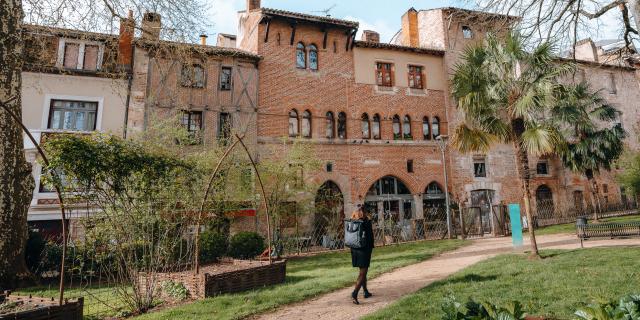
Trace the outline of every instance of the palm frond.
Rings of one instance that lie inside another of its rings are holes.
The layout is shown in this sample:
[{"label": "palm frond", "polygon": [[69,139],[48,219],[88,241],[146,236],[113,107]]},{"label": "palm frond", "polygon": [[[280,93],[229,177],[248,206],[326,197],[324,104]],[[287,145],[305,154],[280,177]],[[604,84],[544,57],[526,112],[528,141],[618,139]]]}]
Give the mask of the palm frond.
[{"label": "palm frond", "polygon": [[488,152],[491,146],[497,139],[495,136],[485,131],[475,128],[470,127],[465,124],[462,124],[456,128],[452,137],[452,145],[458,150],[463,153],[474,152]]},{"label": "palm frond", "polygon": [[552,127],[532,122],[527,122],[525,131],[521,135],[520,139],[521,147],[529,153],[535,156],[540,156],[555,153],[564,148],[566,143],[557,129]]}]

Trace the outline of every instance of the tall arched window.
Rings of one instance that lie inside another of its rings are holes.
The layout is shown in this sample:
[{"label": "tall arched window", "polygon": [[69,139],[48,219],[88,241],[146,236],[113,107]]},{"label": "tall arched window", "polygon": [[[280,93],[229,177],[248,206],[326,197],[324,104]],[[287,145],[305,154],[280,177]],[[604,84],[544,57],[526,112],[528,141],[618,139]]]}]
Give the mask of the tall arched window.
[{"label": "tall arched window", "polygon": [[401,137],[401,128],[400,119],[398,115],[394,115],[392,122],[393,136],[394,140],[400,139]]},{"label": "tall arched window", "polygon": [[372,129],[372,133],[373,139],[381,139],[380,128],[380,118],[379,114],[375,114],[373,117]]},{"label": "tall arched window", "polygon": [[338,116],[338,123],[337,127],[338,133],[338,138],[341,139],[346,139],[347,135],[347,124],[346,113],[342,112],[340,112]]},{"label": "tall arched window", "polygon": [[440,136],[440,125],[439,118],[437,117],[433,117],[432,124],[432,136],[434,139]]},{"label": "tall arched window", "polygon": [[298,116],[298,112],[294,109],[292,109],[289,113],[289,136],[291,137],[295,137],[299,135],[299,130],[298,125],[299,121]]},{"label": "tall arched window", "polygon": [[411,126],[411,121],[410,116],[406,115],[405,116],[403,120],[403,130],[402,128],[403,134],[403,138],[406,139],[412,139]]},{"label": "tall arched window", "polygon": [[305,69],[307,65],[306,62],[306,55],[305,46],[302,42],[297,44],[296,53],[296,67],[298,68]]},{"label": "tall arched window", "polygon": [[302,136],[306,138],[311,138],[312,136],[312,118],[311,113],[309,110],[305,110],[303,114],[302,121]]},{"label": "tall arched window", "polygon": [[431,139],[430,132],[430,125],[428,117],[424,116],[426,117],[423,117],[422,129],[423,131],[423,137],[425,140],[429,140]]},{"label": "tall arched window", "polygon": [[361,118],[362,138],[365,139],[369,139],[371,138],[370,125],[369,121],[369,117],[367,113],[364,113]]},{"label": "tall arched window", "polygon": [[335,120],[333,112],[327,112],[326,115],[326,138],[332,139],[335,138]]},{"label": "tall arched window", "polygon": [[308,48],[308,52],[309,68],[312,70],[318,70],[318,51],[316,46],[312,44]]}]

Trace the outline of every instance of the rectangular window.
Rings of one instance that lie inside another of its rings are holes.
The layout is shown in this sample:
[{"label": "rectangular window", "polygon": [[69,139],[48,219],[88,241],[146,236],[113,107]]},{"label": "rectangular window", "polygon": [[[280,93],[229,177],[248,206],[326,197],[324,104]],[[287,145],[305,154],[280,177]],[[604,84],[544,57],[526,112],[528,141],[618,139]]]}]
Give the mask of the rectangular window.
[{"label": "rectangular window", "polygon": [[474,177],[486,177],[486,166],[485,159],[474,159]]},{"label": "rectangular window", "polygon": [[203,66],[196,64],[190,65],[186,64],[182,66],[181,73],[181,85],[185,87],[201,88],[205,88],[205,72]]},{"label": "rectangular window", "polygon": [[546,162],[538,162],[536,166],[536,173],[539,175],[548,175],[549,173],[548,167],[548,163]]},{"label": "rectangular window", "polygon": [[228,113],[220,113],[219,119],[218,138],[221,140],[228,141],[228,140],[231,136],[231,130],[232,126],[231,115]]},{"label": "rectangular window", "polygon": [[222,67],[220,77],[220,90],[231,90],[232,86],[232,68],[230,67]]},{"label": "rectangular window", "polygon": [[617,89],[616,84],[615,77],[614,73],[609,73],[609,93],[612,94],[617,94]]},{"label": "rectangular window", "polygon": [[472,39],[473,37],[473,32],[471,28],[467,26],[463,26],[462,29],[464,39]]},{"label": "rectangular window", "polygon": [[96,127],[96,120],[98,103],[96,102],[61,100],[52,100],[49,117],[48,129],[78,131],[94,131]]},{"label": "rectangular window", "polygon": [[182,126],[187,130],[192,137],[196,139],[200,139],[200,136],[202,128],[202,123],[203,111],[183,111],[181,121]]},{"label": "rectangular window", "polygon": [[393,86],[393,68],[391,63],[376,63],[376,82],[378,86],[391,87]]},{"label": "rectangular window", "polygon": [[60,39],[59,47],[58,60],[57,66],[68,69],[91,71],[95,71],[100,69],[101,58],[101,54],[103,51],[103,46],[98,43],[87,43],[79,41],[68,41],[65,39]]},{"label": "rectangular window", "polygon": [[423,67],[419,66],[409,66],[409,87],[415,89],[424,89],[423,78]]},{"label": "rectangular window", "polygon": [[99,51],[99,47],[96,45],[85,45],[84,55],[83,60],[83,70],[92,71],[96,71],[97,69],[97,64]]},{"label": "rectangular window", "polygon": [[65,68],[72,69],[78,69],[78,59],[79,55],[80,45],[76,43],[65,43],[64,50],[64,57],[63,64]]},{"label": "rectangular window", "polygon": [[333,163],[330,162],[326,164],[326,171],[329,172],[333,172]]},{"label": "rectangular window", "polygon": [[[55,189],[53,185],[45,182],[42,176],[46,173],[44,168],[41,168],[40,176],[39,187],[38,189],[40,193],[51,193],[55,192]],[[61,186],[62,192],[67,191],[73,187],[71,182],[69,180],[65,175],[60,172],[59,171],[58,176],[61,180]]]},{"label": "rectangular window", "polygon": [[413,173],[414,171],[414,164],[412,159],[408,159],[410,160],[407,160],[407,172],[409,173]]}]

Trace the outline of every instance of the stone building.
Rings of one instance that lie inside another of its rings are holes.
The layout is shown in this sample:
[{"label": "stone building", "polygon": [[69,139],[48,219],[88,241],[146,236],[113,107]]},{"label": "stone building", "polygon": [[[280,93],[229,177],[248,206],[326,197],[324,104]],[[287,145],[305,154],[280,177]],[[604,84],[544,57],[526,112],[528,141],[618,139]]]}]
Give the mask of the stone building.
[{"label": "stone building", "polygon": [[358,24],[354,22],[271,9],[261,8],[258,1],[248,1],[248,9],[240,14],[238,41],[239,48],[261,55],[258,112],[258,140],[261,157],[268,156],[275,149],[282,147],[282,136],[311,145],[315,154],[324,164],[321,172],[309,173],[306,178],[319,186],[319,194],[334,192],[342,199],[345,212],[349,213],[357,204],[364,204],[366,209],[374,214],[375,219],[395,220],[399,225],[407,225],[413,220],[424,218],[424,205],[437,206],[442,205],[444,180],[441,153],[434,138],[447,133],[445,102],[446,78],[444,71],[443,50],[379,43],[379,34],[366,30],[361,41],[354,39]]}]

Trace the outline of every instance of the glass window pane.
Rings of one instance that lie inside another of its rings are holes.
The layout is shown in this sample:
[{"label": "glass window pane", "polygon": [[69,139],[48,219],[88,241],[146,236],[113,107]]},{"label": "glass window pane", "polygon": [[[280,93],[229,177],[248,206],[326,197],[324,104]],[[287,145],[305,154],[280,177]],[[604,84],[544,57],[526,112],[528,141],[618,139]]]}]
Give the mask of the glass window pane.
[{"label": "glass window pane", "polygon": [[75,121],[75,130],[79,130],[83,131],[86,130],[85,125],[85,112],[76,112]]},{"label": "glass window pane", "polygon": [[372,131],[374,140],[375,139],[380,139],[380,119],[378,115],[374,116]]},{"label": "glass window pane", "polygon": [[309,52],[309,59],[310,69],[315,70],[319,69],[318,68],[318,52],[314,50],[313,50]]},{"label": "glass window pane", "polygon": [[64,114],[64,120],[62,129],[66,129],[64,130],[70,129],[68,130],[72,129],[73,123],[73,112],[71,111],[65,111]]},{"label": "glass window pane", "polygon": [[53,114],[50,127],[52,129],[62,129],[61,120],[62,111],[58,110],[54,110]]},{"label": "glass window pane", "polygon": [[94,112],[88,112],[87,115],[87,120],[86,129],[84,130],[91,131],[95,130],[96,124],[96,113]]}]

